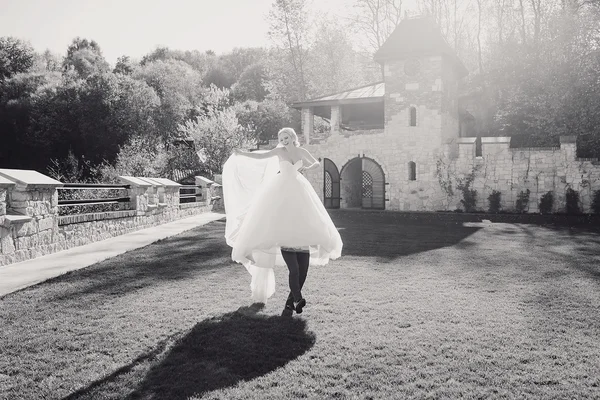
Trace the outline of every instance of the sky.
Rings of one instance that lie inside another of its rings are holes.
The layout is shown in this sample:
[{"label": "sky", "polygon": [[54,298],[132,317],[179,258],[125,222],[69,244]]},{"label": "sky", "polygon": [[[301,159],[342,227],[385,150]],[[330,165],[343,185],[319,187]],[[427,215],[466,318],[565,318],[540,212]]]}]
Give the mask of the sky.
[{"label": "sky", "polygon": [[[47,49],[64,56],[69,45],[76,36],[96,41],[100,46],[107,61],[113,65],[118,57],[125,55],[138,59],[160,46],[181,50],[212,50],[219,54],[226,53],[237,47],[269,47],[267,15],[274,0],[0,0],[0,36],[13,36],[28,41],[38,53]],[[355,0],[308,0],[312,11],[318,14],[327,13],[343,18],[351,11]]]},{"label": "sky", "polygon": [[[218,55],[238,47],[268,46],[268,24],[266,18],[274,0],[0,0],[0,36],[13,36],[29,41],[36,51],[42,52],[46,49],[64,55],[69,44],[77,36],[98,42],[107,61],[113,64],[120,55],[128,55],[133,58],[139,58],[160,46],[183,50],[214,50]],[[311,2],[315,10],[327,12],[347,9],[352,0],[323,0]]]}]

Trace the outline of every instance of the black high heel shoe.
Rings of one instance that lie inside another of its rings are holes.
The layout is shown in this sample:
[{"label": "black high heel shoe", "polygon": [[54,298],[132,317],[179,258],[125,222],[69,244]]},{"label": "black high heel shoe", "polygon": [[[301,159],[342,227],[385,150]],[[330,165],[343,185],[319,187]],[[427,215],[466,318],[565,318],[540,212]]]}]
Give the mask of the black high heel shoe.
[{"label": "black high heel shoe", "polygon": [[284,309],[282,312],[281,316],[284,317],[290,317],[292,316],[295,309],[294,306],[293,300],[288,300],[285,305]]},{"label": "black high heel shoe", "polygon": [[294,308],[297,314],[301,314],[303,311],[303,307],[307,306],[306,305],[306,300],[303,298],[301,298],[298,302],[294,302]]}]

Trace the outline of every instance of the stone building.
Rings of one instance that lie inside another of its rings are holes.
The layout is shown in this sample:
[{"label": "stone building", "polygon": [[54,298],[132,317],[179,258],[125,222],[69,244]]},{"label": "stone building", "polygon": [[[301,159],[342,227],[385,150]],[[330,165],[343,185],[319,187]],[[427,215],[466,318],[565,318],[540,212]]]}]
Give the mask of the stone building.
[{"label": "stone building", "polygon": [[[452,210],[463,207],[460,187],[477,191],[476,204],[477,209],[487,209],[488,196],[494,191],[500,192],[502,209],[513,209],[517,198],[529,189],[528,211],[536,211],[539,198],[549,191],[553,192],[555,212],[564,208],[565,191],[570,188],[579,192],[583,209],[588,211],[594,190],[600,189],[600,170],[597,160],[576,159],[574,138],[561,138],[561,148],[511,149],[510,138],[482,138],[482,155],[476,157],[474,137],[463,137],[473,117],[466,111],[459,112],[459,83],[469,72],[443,38],[436,24],[428,17],[404,19],[373,58],[382,65],[384,80],[362,87],[293,104],[302,114],[302,132],[306,148],[322,161],[323,169],[310,171],[307,176],[328,208],[356,208],[425,211]],[[331,133],[325,141],[312,140],[315,114],[330,121]]]}]

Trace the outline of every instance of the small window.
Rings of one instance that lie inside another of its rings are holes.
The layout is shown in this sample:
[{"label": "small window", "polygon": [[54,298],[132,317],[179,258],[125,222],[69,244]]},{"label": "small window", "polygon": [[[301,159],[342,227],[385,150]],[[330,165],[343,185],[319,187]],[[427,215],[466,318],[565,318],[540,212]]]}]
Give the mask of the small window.
[{"label": "small window", "polygon": [[417,124],[417,112],[416,107],[412,106],[411,106],[409,110],[409,114],[410,126],[416,126]]},{"label": "small window", "polygon": [[408,179],[412,181],[415,181],[416,179],[416,165],[414,162],[410,161],[408,164]]}]

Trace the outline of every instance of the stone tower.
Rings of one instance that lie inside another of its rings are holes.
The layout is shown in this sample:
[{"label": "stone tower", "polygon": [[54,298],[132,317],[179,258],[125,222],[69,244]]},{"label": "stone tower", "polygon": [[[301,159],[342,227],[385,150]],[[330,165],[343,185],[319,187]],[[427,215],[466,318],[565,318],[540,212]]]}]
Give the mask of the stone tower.
[{"label": "stone tower", "polygon": [[459,137],[458,108],[458,81],[467,74],[467,70],[443,38],[438,27],[430,17],[420,17],[403,20],[375,55],[375,60],[383,66],[385,89],[384,101],[386,134],[402,138],[404,148],[408,150],[412,148],[421,151],[425,150],[434,151],[450,140]]}]

